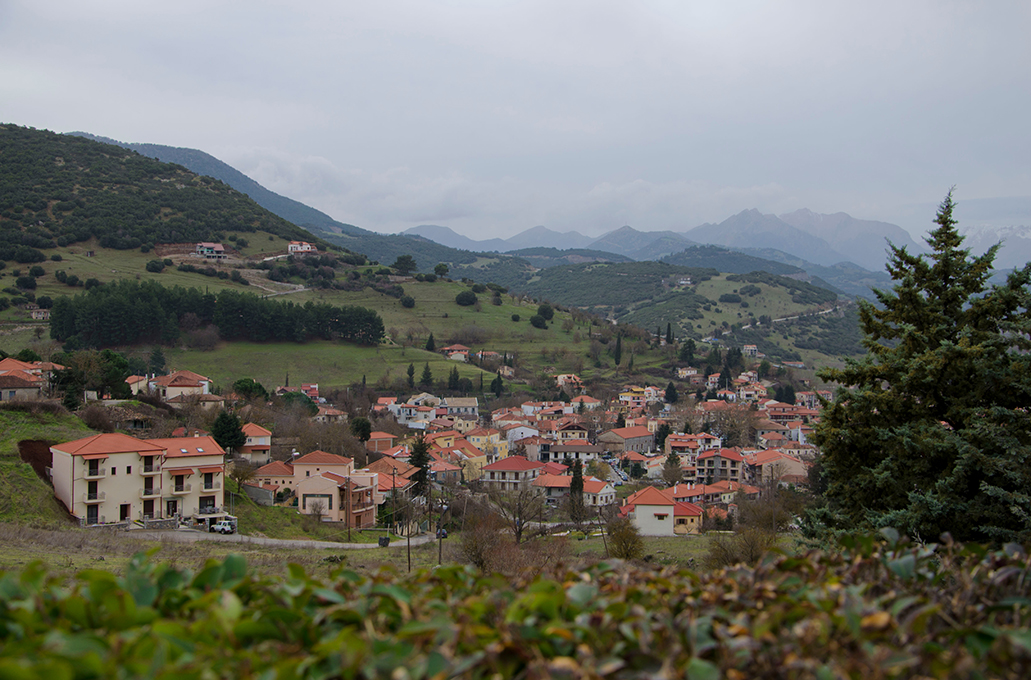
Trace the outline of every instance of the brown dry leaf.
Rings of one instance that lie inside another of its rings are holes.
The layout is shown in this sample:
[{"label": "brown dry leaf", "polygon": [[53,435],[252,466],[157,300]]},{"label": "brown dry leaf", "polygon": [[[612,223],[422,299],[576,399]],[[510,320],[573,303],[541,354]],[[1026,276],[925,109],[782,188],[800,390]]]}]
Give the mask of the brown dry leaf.
[{"label": "brown dry leaf", "polygon": [[888,612],[880,611],[864,616],[861,620],[861,627],[863,631],[876,630],[882,630],[888,627],[891,622],[891,616]]}]

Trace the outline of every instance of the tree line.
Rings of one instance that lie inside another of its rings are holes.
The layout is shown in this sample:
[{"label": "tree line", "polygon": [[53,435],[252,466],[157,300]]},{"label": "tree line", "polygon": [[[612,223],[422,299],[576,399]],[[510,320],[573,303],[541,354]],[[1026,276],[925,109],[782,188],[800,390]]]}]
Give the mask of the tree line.
[{"label": "tree line", "polygon": [[167,344],[177,341],[184,327],[216,327],[221,338],[229,340],[286,341],[303,342],[314,339],[334,339],[365,345],[377,344],[384,334],[383,321],[375,311],[359,306],[337,306],[310,301],[304,304],[268,300],[253,294],[230,291],[207,293],[195,288],[166,287],[156,282],[123,280],[99,286],[73,297],[56,298],[51,314],[50,336],[71,348],[102,347],[158,342]]}]

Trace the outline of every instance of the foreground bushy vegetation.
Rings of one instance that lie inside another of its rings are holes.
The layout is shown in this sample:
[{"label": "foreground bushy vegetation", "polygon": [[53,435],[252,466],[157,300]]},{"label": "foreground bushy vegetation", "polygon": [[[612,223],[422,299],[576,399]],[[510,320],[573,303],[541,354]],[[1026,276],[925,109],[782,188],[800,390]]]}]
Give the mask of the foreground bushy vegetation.
[{"label": "foreground bushy vegetation", "polygon": [[602,563],[580,573],[558,569],[547,575],[511,580],[450,566],[404,578],[388,571],[368,578],[343,570],[322,581],[294,566],[285,581],[253,576],[238,555],[209,563],[195,573],[135,558],[121,577],[104,571],[84,571],[70,584],[48,575],[42,564],[0,577],[0,676],[64,678],[113,677],[249,677],[276,678],[381,677],[402,672],[403,677],[699,677],[1017,677],[1031,660],[1031,637],[1027,633],[1029,560],[1017,547],[990,553],[976,547],[905,545],[888,531],[883,542],[872,538],[852,539],[842,552],[772,559],[755,568],[740,567],[708,574],[644,570],[620,563]]}]

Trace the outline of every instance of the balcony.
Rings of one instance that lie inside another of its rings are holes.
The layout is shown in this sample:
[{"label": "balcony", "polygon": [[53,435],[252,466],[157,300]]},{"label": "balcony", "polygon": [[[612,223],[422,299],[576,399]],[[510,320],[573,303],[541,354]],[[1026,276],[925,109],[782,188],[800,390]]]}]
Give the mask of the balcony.
[{"label": "balcony", "polygon": [[220,513],[224,511],[224,508],[221,506],[201,506],[197,512],[198,515],[211,515]]},{"label": "balcony", "polygon": [[83,478],[87,480],[93,480],[103,478],[106,476],[106,467],[99,467],[93,469],[87,468],[83,474]]},{"label": "balcony", "polygon": [[161,473],[161,466],[156,464],[154,465],[146,465],[142,466],[140,470],[140,474],[144,476],[152,476],[157,475]]},{"label": "balcony", "polygon": [[185,495],[191,493],[192,489],[192,484],[181,484],[179,485],[175,485],[171,487],[170,492],[173,495]]},{"label": "balcony", "polygon": [[95,504],[104,502],[106,498],[106,492],[95,492],[91,493],[87,492],[83,494],[83,502],[87,504]]},{"label": "balcony", "polygon": [[145,487],[139,491],[139,497],[142,499],[148,499],[159,498],[161,495],[161,488],[157,487],[151,487],[149,488]]},{"label": "balcony", "polygon": [[221,481],[213,481],[211,482],[206,482],[202,483],[201,490],[206,491],[210,491],[217,490],[221,489]]}]

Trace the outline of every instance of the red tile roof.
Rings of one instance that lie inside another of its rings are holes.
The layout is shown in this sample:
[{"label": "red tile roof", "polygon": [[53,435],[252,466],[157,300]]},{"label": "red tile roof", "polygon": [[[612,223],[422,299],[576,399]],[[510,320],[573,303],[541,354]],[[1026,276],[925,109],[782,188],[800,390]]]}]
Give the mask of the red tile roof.
[{"label": "red tile roof", "polygon": [[673,505],[674,501],[662,491],[652,486],[648,486],[638,491],[631,495],[624,501],[624,505]]},{"label": "red tile roof", "polygon": [[293,465],[279,461],[273,461],[259,468],[254,472],[255,476],[294,476]]},{"label": "red tile roof", "polygon": [[644,426],[636,426],[632,427],[616,428],[609,431],[623,439],[637,438],[642,437],[650,437],[654,435]]},{"label": "red tile roof", "polygon": [[51,448],[75,456],[80,456],[88,454],[101,454],[137,452],[147,455],[159,455],[164,453],[165,448],[121,433],[105,433],[55,445]]},{"label": "red tile roof", "polygon": [[319,450],[315,450],[293,461],[293,466],[304,465],[350,465],[354,463],[352,459]]},{"label": "red tile roof", "polygon": [[167,449],[166,458],[175,458],[197,456],[208,456],[213,455],[224,456],[225,452],[212,436],[200,436],[198,437],[186,437],[145,440],[154,445]]},{"label": "red tile roof", "polygon": [[244,424],[241,428],[245,435],[251,437],[262,437],[271,436],[271,431],[257,424],[248,422]]}]

